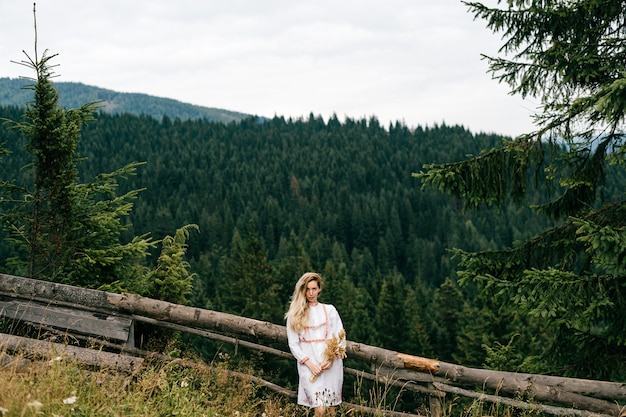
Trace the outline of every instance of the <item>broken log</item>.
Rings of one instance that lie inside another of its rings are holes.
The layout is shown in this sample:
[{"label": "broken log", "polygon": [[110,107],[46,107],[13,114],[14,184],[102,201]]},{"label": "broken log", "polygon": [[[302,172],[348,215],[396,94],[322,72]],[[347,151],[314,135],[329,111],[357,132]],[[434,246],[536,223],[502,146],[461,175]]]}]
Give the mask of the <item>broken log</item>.
[{"label": "broken log", "polygon": [[76,361],[85,365],[111,369],[121,372],[128,373],[134,373],[142,368],[144,360],[141,358],[135,357],[68,345],[10,335],[0,333],[0,348],[4,351],[15,353],[20,353],[39,358],[54,359],[58,357],[66,361]]}]

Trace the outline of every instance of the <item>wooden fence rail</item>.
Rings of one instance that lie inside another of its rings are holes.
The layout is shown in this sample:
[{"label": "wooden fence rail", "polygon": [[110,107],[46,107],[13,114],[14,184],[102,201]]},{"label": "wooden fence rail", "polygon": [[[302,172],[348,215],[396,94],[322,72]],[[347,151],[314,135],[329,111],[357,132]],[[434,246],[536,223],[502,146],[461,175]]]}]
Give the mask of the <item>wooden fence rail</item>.
[{"label": "wooden fence rail", "polygon": [[[622,404],[626,403],[626,384],[613,382],[542,375],[507,372],[471,368],[367,345],[352,341],[347,341],[347,357],[363,361],[375,370],[375,374],[368,374],[369,378],[395,381],[405,387],[429,394],[431,398],[431,414],[435,415],[441,397],[447,392],[494,402],[505,403],[513,407],[537,409],[547,414],[588,416],[599,415],[625,417]],[[50,307],[59,307],[91,312],[102,317],[114,316],[118,318],[140,321],[180,330],[215,339],[239,344],[268,353],[291,357],[288,353],[258,343],[262,342],[287,346],[285,326],[215,311],[179,305],[130,294],[118,294],[13,276],[0,273],[0,294],[6,302],[17,301],[44,304]],[[132,346],[127,343],[125,348],[132,351]],[[132,325],[123,327],[132,331]]]}]

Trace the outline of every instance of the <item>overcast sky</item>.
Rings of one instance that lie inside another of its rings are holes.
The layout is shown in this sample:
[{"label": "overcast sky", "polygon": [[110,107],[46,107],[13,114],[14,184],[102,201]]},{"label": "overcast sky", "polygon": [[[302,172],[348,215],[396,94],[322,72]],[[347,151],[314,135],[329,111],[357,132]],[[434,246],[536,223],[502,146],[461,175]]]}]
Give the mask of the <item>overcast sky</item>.
[{"label": "overcast sky", "polygon": [[[501,43],[500,36],[489,31],[482,20],[475,20],[459,0],[177,0],[41,0],[37,5],[38,47],[59,55],[54,61],[59,81],[74,81],[122,92],[135,92],[176,99],[185,102],[264,116],[307,117],[311,113],[327,118],[333,114],[354,119],[376,116],[383,125],[400,121],[411,127],[445,123],[462,125],[474,132],[492,132],[513,136],[532,130],[533,103],[509,95],[507,87],[491,79],[480,53],[495,54]],[[23,49],[32,56],[34,47],[33,0],[0,0],[0,77],[32,76],[28,69],[10,62],[24,60]]]}]

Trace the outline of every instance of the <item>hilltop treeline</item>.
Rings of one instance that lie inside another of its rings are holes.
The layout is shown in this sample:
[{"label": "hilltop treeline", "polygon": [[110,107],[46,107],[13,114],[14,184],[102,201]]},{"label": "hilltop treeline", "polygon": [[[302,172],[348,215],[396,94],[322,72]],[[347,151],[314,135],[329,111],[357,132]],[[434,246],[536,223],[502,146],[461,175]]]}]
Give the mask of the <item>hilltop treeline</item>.
[{"label": "hilltop treeline", "polygon": [[[132,177],[121,183],[122,191],[142,188],[129,220],[128,238],[149,232],[156,240],[187,224],[198,224],[199,232],[191,232],[187,257],[195,276],[191,304],[282,324],[294,283],[305,270],[320,271],[326,282],[320,299],[337,305],[351,340],[467,365],[483,366],[490,352],[482,346],[504,346],[519,329],[530,328],[525,319],[509,314],[495,314],[498,308],[479,298],[471,288],[456,285],[455,261],[447,250],[456,247],[471,251],[507,247],[544,229],[547,224],[513,206],[464,213],[457,202],[435,191],[423,191],[412,173],[420,171],[422,164],[458,160],[492,146],[505,138],[492,134],[475,134],[460,126],[439,125],[410,129],[401,123],[382,127],[376,119],[325,120],[315,116],[295,120],[278,117],[266,121],[253,118],[227,124],[203,120],[157,119],[146,116],[100,114],[83,128],[79,152],[84,159],[79,166],[81,180],[112,171],[132,162],[145,162]],[[11,180],[24,174],[22,167],[29,162],[22,139],[13,131],[2,129],[2,140],[12,153],[4,157],[0,167],[3,179]],[[1,107],[0,116],[18,121],[23,111],[16,107]],[[0,260],[13,254],[9,244],[2,242]],[[3,270],[11,274],[11,265],[2,265]]]},{"label": "hilltop treeline", "polygon": [[[60,105],[66,108],[78,108],[86,103],[97,102],[102,112],[110,114],[122,114],[126,113],[143,114],[159,118],[166,115],[183,119],[204,119],[212,121],[227,123],[233,121],[237,121],[252,116],[247,114],[224,109],[205,107],[182,102],[173,99],[157,97],[139,93],[124,93],[74,82],[58,82],[53,83],[59,94]],[[5,105],[15,105],[20,106],[33,100],[32,91],[27,87],[33,84],[32,80],[21,78],[13,79],[0,76],[0,104]]]}]

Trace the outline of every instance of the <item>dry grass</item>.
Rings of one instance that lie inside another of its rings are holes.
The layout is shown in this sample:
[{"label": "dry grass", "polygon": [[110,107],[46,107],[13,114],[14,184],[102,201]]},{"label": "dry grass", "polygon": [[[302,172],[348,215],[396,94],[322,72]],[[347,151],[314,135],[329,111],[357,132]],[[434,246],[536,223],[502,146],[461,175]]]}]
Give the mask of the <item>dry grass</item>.
[{"label": "dry grass", "polygon": [[[281,396],[246,379],[232,376],[228,355],[218,355],[210,366],[188,366],[179,361],[148,363],[139,373],[132,375],[101,369],[87,369],[79,363],[57,357],[50,357],[43,360],[31,361],[19,356],[7,356],[0,345],[0,417],[48,416],[53,417],[86,416],[92,417],[187,416],[210,417],[224,416],[241,417],[255,416],[266,417],[309,417],[313,415],[311,410],[296,405],[291,399]],[[353,402],[377,410],[373,415],[383,416],[386,410],[394,410],[398,404],[400,393],[392,393],[389,386],[377,382],[371,388],[364,388],[360,380],[355,383]],[[442,413],[443,417],[481,417],[486,415],[494,417],[511,417],[511,410],[477,401],[458,405],[459,398],[449,397],[444,400]],[[361,413],[339,407],[336,417],[362,417]],[[425,403],[417,413],[425,416],[430,415]],[[254,369],[243,369],[238,365],[238,373],[254,374]],[[533,413],[521,413],[527,417]]]},{"label": "dry grass", "polygon": [[[7,356],[0,345],[0,417],[48,416],[55,417],[84,416],[94,417],[185,416],[212,417],[222,416],[245,417],[309,417],[313,415],[312,410],[296,405],[293,400],[279,395],[249,380],[233,376],[228,355],[218,355],[211,365],[188,366],[190,362],[180,360],[147,363],[139,373],[131,375],[104,369],[87,369],[79,363],[56,356],[52,356],[36,361],[19,356]],[[380,399],[379,385],[369,399],[361,398],[359,404],[389,409]],[[362,417],[361,413],[339,407],[335,417]],[[237,374],[254,374],[254,370],[238,364]]]},{"label": "dry grass", "polygon": [[225,364],[219,363],[215,366],[193,367],[181,366],[175,362],[149,365],[136,375],[130,375],[104,370],[89,370],[74,362],[52,357],[43,361],[33,361],[24,366],[24,358],[4,356],[4,360],[0,368],[0,415],[4,417],[13,416],[49,416],[56,417],[79,416],[102,417],[121,416],[235,416],[240,417],[251,416],[282,417],[306,415],[306,411],[287,400],[266,392],[261,393],[253,383],[232,377],[225,369]]}]

